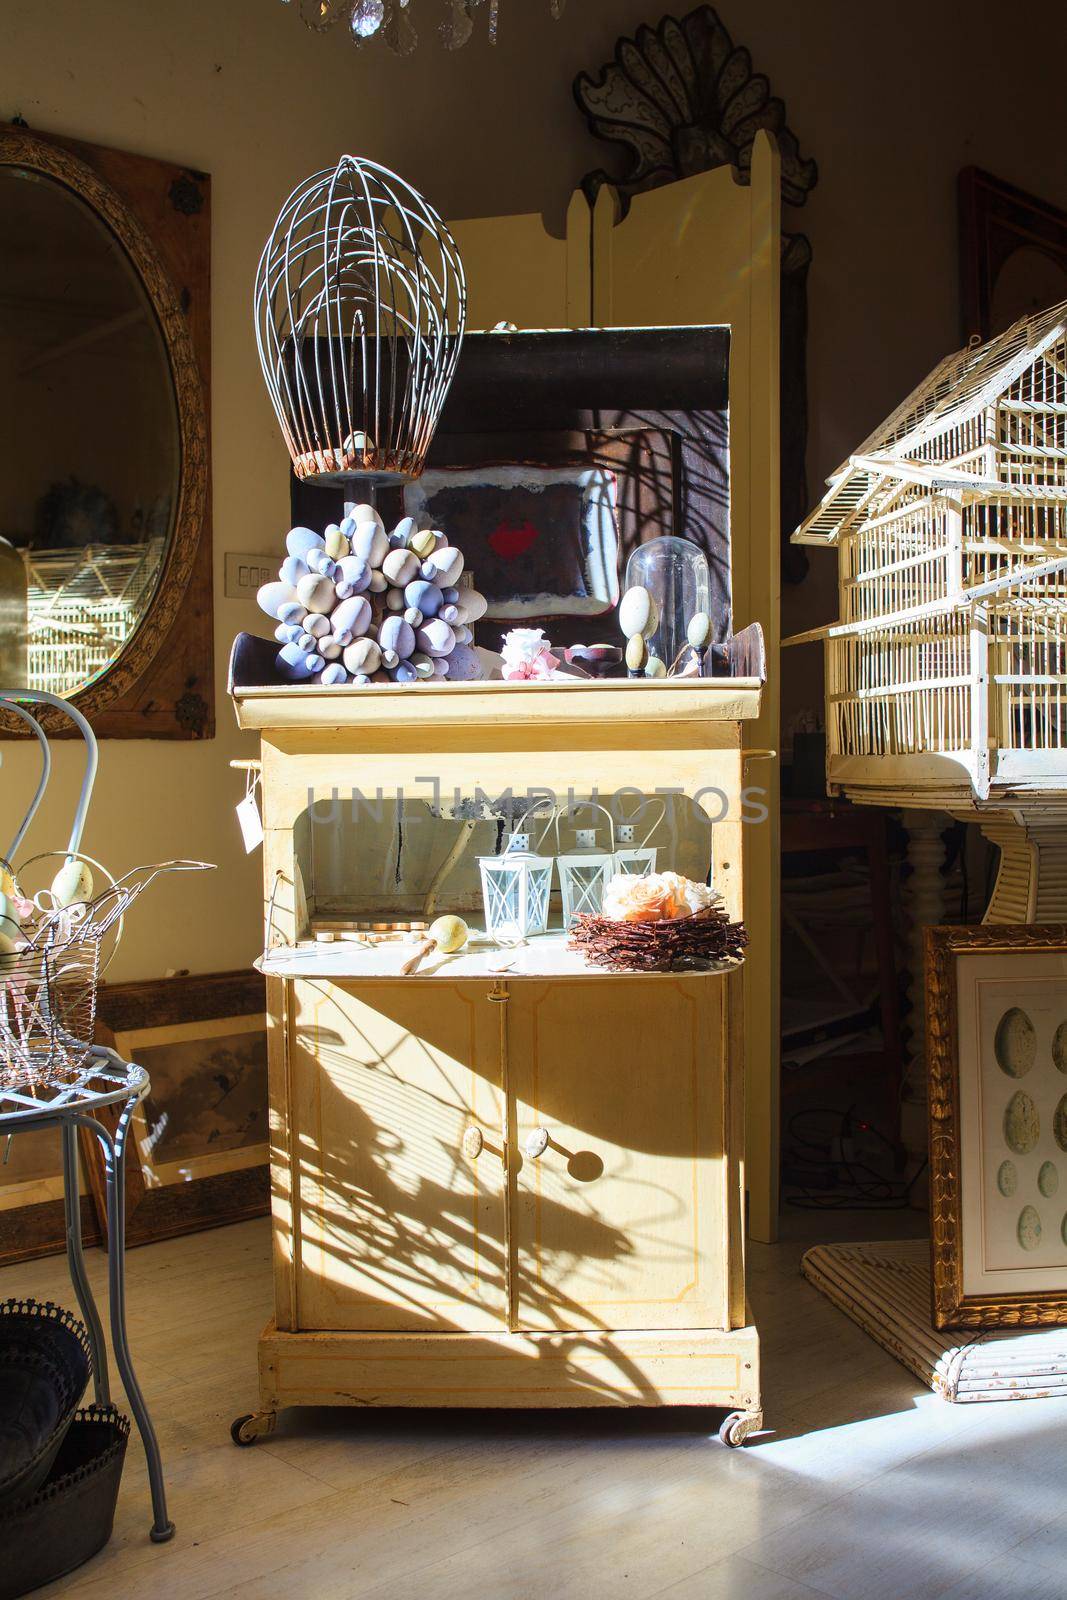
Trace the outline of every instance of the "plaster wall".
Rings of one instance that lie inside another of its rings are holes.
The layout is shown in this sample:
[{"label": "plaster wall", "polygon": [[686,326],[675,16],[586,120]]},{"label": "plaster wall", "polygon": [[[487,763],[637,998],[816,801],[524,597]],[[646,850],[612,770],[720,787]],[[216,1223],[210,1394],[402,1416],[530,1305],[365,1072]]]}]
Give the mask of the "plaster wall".
[{"label": "plaster wall", "polygon": [[[213,450],[218,736],[204,745],[108,742],[86,847],[118,873],[141,861],[185,854],[219,862],[217,874],[156,885],[141,906],[112,975],[129,978],[242,966],[257,952],[260,858],[243,856],[233,812],[242,785],[226,764],[255,744],[236,731],[222,682],[233,634],[261,624],[251,604],[222,598],[224,553],[277,550],[287,525],[287,460],[256,366],[249,305],[256,260],[277,208],[294,183],[347,150],[367,154],[402,172],[451,217],[541,210],[559,232],[568,196],[586,170],[616,164],[615,152],[589,136],[569,94],[575,72],[607,60],[617,36],[659,16],[664,0],[572,0],[560,24],[549,22],[547,0],[505,0],[497,50],[482,37],[452,56],[430,32],[414,58],[400,62],[377,50],[357,54],[340,34],[313,37],[278,0],[93,0],[51,0],[47,6],[0,0],[0,117],[24,116],[31,126],[207,169],[213,178]],[[959,334],[954,175],[971,162],[1067,207],[1067,171],[1062,158],[1062,61],[1067,25],[1057,0],[1027,8],[1026,49],[1014,49],[1002,7],[901,1],[888,40],[883,11],[851,1],[722,0],[723,18],[785,101],[803,152],[817,157],[822,178],[805,210],[784,222],[809,232],[814,248],[810,303],[810,474],[813,498],[819,481],[956,341]],[[835,609],[834,558],[814,552],[809,580],[783,597],[783,633],[827,619]],[[74,748],[59,750],[56,781],[29,844],[43,850],[65,840],[76,780]],[[0,837],[8,836],[34,779],[29,747],[5,745],[0,770]],[[786,708],[821,700],[818,653],[788,656]]]}]

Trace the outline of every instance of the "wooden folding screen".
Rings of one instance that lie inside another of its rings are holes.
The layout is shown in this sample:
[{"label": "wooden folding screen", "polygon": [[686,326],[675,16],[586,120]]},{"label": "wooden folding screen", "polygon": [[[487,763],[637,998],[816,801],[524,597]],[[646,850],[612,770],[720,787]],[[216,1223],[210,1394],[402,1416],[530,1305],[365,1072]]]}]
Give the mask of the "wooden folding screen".
[{"label": "wooden folding screen", "polygon": [[748,726],[746,782],[769,815],[743,829],[745,918],[752,939],[746,968],[747,1172],[752,1237],[766,1242],[776,1237],[778,1154],[779,995],[778,798],[779,680],[779,322],[780,186],[778,153],[768,134],[757,135],[749,185],[740,185],[729,168],[721,168],[635,196],[624,218],[612,189],[602,189],[593,211],[577,191],[568,207],[565,238],[552,237],[538,215],[471,219],[453,224],[468,275],[471,327],[485,329],[507,320],[523,328],[729,324],[732,331],[730,378],[731,540],[734,630],[758,620],[766,639],[768,678],[761,718]]}]

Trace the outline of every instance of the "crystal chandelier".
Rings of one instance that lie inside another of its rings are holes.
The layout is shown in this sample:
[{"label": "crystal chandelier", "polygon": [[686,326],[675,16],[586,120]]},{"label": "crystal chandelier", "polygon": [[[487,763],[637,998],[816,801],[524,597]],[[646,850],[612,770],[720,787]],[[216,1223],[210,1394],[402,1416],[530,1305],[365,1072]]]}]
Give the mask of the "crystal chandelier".
[{"label": "crystal chandelier", "polygon": [[[380,38],[398,55],[410,55],[418,43],[414,14],[427,15],[435,4],[441,17],[439,30],[447,49],[460,49],[473,36],[479,10],[487,13],[489,41],[497,43],[501,0],[298,0],[302,20],[313,31],[324,32],[343,20],[354,44],[360,46]],[[562,14],[567,0],[547,0],[551,14],[557,20]]]}]

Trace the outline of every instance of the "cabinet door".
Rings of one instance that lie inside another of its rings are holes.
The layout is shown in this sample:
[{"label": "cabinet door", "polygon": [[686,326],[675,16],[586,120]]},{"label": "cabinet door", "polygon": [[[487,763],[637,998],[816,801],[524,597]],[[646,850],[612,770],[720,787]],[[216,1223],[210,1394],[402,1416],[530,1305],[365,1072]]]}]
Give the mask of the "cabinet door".
[{"label": "cabinet door", "polygon": [[726,1094],[725,979],[663,976],[549,985],[511,984],[508,1004],[509,1082],[516,1101],[512,1238],[516,1326],[525,1329],[692,1329],[729,1326],[727,1263],[731,1233],[730,1169],[723,1152]]},{"label": "cabinet door", "polygon": [[[499,1330],[506,1325],[503,1210],[504,1185],[498,1015],[485,999],[485,984],[412,983],[336,984],[308,980],[293,982],[289,1026],[290,1091],[293,1121],[297,1325],[308,1330]],[[465,1153],[463,1135],[474,1126],[485,1140],[479,1154]]]}]

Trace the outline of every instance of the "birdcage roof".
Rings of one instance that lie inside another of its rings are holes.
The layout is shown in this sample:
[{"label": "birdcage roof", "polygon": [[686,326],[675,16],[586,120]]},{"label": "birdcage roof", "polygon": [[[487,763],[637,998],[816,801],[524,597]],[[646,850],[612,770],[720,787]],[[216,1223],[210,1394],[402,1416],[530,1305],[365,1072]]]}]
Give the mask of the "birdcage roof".
[{"label": "birdcage roof", "polygon": [[894,477],[893,463],[913,460],[921,450],[924,463],[935,463],[927,477],[936,477],[936,441],[976,416],[1006,392],[1022,373],[1050,348],[1067,339],[1067,304],[1066,300],[1038,315],[1021,318],[1002,334],[984,344],[969,346],[944,358],[929,375],[829,478],[827,494],[794,533],[796,542],[834,544],[845,524],[881,484]]}]

